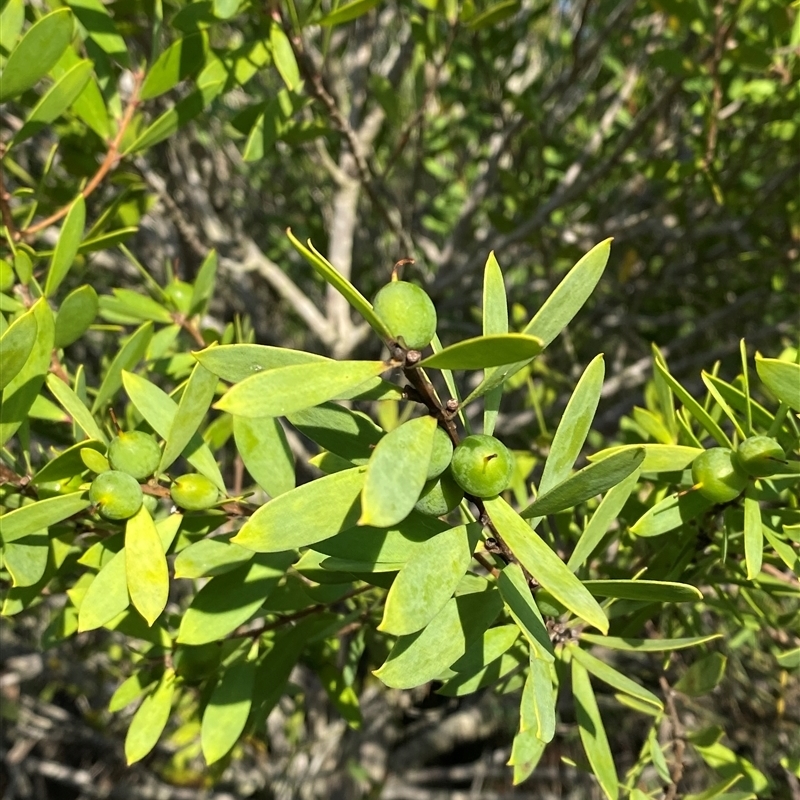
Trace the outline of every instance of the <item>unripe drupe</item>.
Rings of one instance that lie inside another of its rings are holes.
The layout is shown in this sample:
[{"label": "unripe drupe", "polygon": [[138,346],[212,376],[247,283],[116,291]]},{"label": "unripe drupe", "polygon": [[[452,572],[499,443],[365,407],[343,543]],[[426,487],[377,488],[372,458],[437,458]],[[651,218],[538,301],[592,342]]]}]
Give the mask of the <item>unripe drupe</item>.
[{"label": "unripe drupe", "polygon": [[198,473],[190,473],[178,477],[174,482],[171,488],[170,493],[173,501],[177,506],[186,510],[204,510],[209,508],[217,501],[219,492],[214,483],[204,476]]},{"label": "unripe drupe", "polygon": [[468,493],[480,498],[487,498],[497,495],[509,486],[514,471],[514,458],[510,451],[495,437],[483,434],[467,436],[454,450],[451,469],[456,482]]},{"label": "unripe drupe", "polygon": [[437,318],[435,307],[425,291],[417,285],[403,281],[393,281],[379,290],[374,299],[374,311],[386,325],[394,337],[401,341],[407,349],[421,350],[429,344],[436,332]]},{"label": "unripe drupe", "polygon": [[692,464],[692,479],[701,495],[716,503],[723,503],[732,501],[743,491],[747,483],[747,476],[737,465],[734,460],[733,453],[729,448],[716,447],[705,451],[696,457]]},{"label": "unripe drupe", "polygon": [[143,502],[143,493],[137,480],[127,473],[114,470],[109,470],[98,475],[91,484],[89,495],[91,502],[96,505],[101,516],[110,520],[121,520],[128,519],[138,512]]},{"label": "unripe drupe", "polygon": [[124,472],[139,480],[144,480],[153,474],[158,467],[161,456],[161,449],[152,435],[139,431],[122,432],[111,440],[108,449],[108,459],[112,469]]},{"label": "unripe drupe", "polygon": [[760,435],[747,438],[739,444],[735,457],[740,467],[749,475],[755,477],[766,477],[779,472],[779,461],[784,461],[786,457],[785,452],[779,443],[770,437]]}]

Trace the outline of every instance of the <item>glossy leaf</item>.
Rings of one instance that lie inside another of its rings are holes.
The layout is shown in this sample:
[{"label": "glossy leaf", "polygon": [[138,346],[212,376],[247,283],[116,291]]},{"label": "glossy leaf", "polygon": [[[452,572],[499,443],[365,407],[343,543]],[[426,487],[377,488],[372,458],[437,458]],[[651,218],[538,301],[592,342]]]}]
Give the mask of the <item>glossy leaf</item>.
[{"label": "glossy leaf", "polygon": [[77,513],[89,507],[90,503],[84,491],[78,491],[41,500],[7,512],[0,517],[0,533],[3,543],[9,543],[38,532],[64,520]]},{"label": "glossy leaf", "polygon": [[576,718],[582,743],[593,772],[597,778],[608,800],[615,800],[619,797],[617,774],[607,737],[587,671],[578,659],[572,659],[572,684]]},{"label": "glossy leaf", "polygon": [[222,379],[230,383],[238,383],[253,375],[280,367],[328,361],[325,357],[299,350],[255,344],[236,344],[232,345],[218,345],[193,353],[194,357],[207,369]]},{"label": "glossy leaf", "polygon": [[37,340],[38,328],[35,309],[32,308],[19,317],[5,330],[0,338],[0,359],[3,365],[0,371],[0,392],[16,377],[26,363]]},{"label": "glossy leaf", "polygon": [[297,558],[293,551],[256,556],[249,562],[227,573],[210,579],[196,595],[181,621],[177,641],[184,644],[198,645],[219,640],[227,636],[253,616],[275,588],[289,566]]},{"label": "glossy leaf", "polygon": [[763,383],[777,399],[796,411],[800,411],[800,365],[787,361],[763,357],[756,355],[756,369],[760,379]]},{"label": "glossy leaf", "polygon": [[82,632],[96,629],[111,621],[129,607],[130,601],[127,584],[126,557],[124,548],[118,552],[101,569],[87,589],[80,606],[79,612],[78,631]]},{"label": "glossy leaf", "polygon": [[673,530],[698,517],[715,504],[695,491],[687,493],[670,495],[651,508],[631,526],[630,530],[638,536],[645,537],[658,536]]},{"label": "glossy leaf", "polygon": [[159,96],[170,90],[180,82],[196,71],[203,65],[207,46],[207,33],[199,32],[178,39],[163,51],[148,71],[140,92],[141,100],[148,100]]},{"label": "glossy leaf", "polygon": [[311,407],[340,396],[344,392],[352,389],[377,376],[389,367],[384,362],[364,361],[321,362],[280,367],[254,375],[235,385],[214,406],[235,415],[250,417],[282,416]]},{"label": "glossy leaf", "polygon": [[270,42],[274,64],[289,90],[294,91],[300,83],[300,74],[296,59],[290,41],[278,23],[273,23],[270,28]]},{"label": "glossy leaf", "polygon": [[[138,411],[158,434],[165,438],[169,433],[179,405],[158,387],[145,379],[132,373],[126,372],[121,377],[129,398]],[[194,434],[182,453],[188,462],[215,484],[220,491],[225,492],[225,484],[218,466],[209,448],[198,434]]]},{"label": "glossy leaf", "polygon": [[[487,259],[484,271],[482,319],[483,332],[484,336],[508,333],[508,304],[503,275],[493,251]],[[502,393],[502,387],[497,387],[486,394],[484,405],[484,420],[483,433],[489,435],[493,434]],[[483,374],[487,377],[493,369],[490,369]]]},{"label": "glossy leaf", "polygon": [[483,501],[488,513],[498,531],[521,564],[539,583],[567,608],[580,618],[604,632],[608,630],[608,620],[597,602],[557,555],[500,496]]},{"label": "glossy leaf", "polygon": [[541,494],[534,502],[521,512],[522,518],[540,517],[570,508],[603,493],[621,482],[639,468],[645,456],[644,450],[639,448],[618,453],[598,462],[585,467],[548,491]]},{"label": "glossy leaf", "polygon": [[365,480],[365,467],[361,467],[329,475],[300,486],[272,500],[257,510],[246,522],[232,541],[236,544],[258,552],[278,552],[315,543],[332,536],[354,525],[360,513],[359,496]]},{"label": "glossy leaf", "polygon": [[664,652],[692,647],[705,643],[720,637],[722,634],[713,634],[702,636],[666,639],[638,639],[607,636],[600,636],[595,634],[581,633],[580,640],[607,648],[635,652]]},{"label": "glossy leaf", "polygon": [[280,422],[275,417],[253,418],[237,416],[233,418],[233,431],[237,449],[247,470],[255,481],[272,498],[285,493],[296,487],[294,457]]},{"label": "glossy leaf", "polygon": [[125,566],[128,591],[133,605],[151,626],[164,610],[169,595],[169,573],[164,548],[155,525],[144,504],[135,515],[127,521],[125,535]]},{"label": "glossy leaf", "polygon": [[4,67],[0,89],[0,101],[5,101],[18,96],[36,84],[40,78],[46,75],[59,59],[64,51],[69,45],[72,38],[74,21],[70,9],[62,8],[47,14],[32,25],[11,52]]},{"label": "glossy leaf", "polygon": [[0,407],[0,446],[6,443],[28,417],[30,410],[38,395],[50,366],[54,337],[54,325],[52,313],[45,299],[41,297],[30,310],[35,319],[37,331],[35,341],[25,362],[16,374],[5,386]]},{"label": "glossy leaf", "polygon": [[628,451],[638,448],[643,448],[645,452],[645,457],[640,467],[641,472],[646,473],[671,472],[678,472],[688,467],[691,463],[703,450],[699,448],[680,445],[654,444],[643,444],[639,445],[626,445],[611,447],[588,456],[588,460],[593,463],[597,462],[623,451]]},{"label": "glossy leaf", "polygon": [[763,542],[762,523],[760,505],[757,499],[746,495],[744,499],[744,546],[747,580],[752,580],[760,573],[763,556]]},{"label": "glossy leaf", "polygon": [[150,670],[136,670],[131,676],[121,683],[112,696],[109,702],[108,709],[111,713],[121,710],[140,697],[147,691],[151,690],[154,686],[156,681],[154,672]]},{"label": "glossy leaf", "polygon": [[13,587],[27,587],[32,586],[39,582],[45,573],[49,555],[49,539],[45,530],[11,542],[4,543],[2,554],[4,567],[10,575]]},{"label": "glossy leaf", "polygon": [[114,357],[99,388],[91,409],[93,414],[97,413],[116,393],[122,385],[123,371],[130,371],[139,363],[144,356],[153,334],[153,327],[152,322],[144,322],[125,342]]},{"label": "glossy leaf", "polygon": [[498,587],[512,617],[527,639],[537,658],[547,662],[554,662],[554,653],[551,639],[542,616],[519,565],[511,562],[501,572],[497,582]]},{"label": "glossy leaf", "polygon": [[175,687],[175,675],[174,670],[167,668],[156,686],[144,699],[131,721],[125,740],[125,755],[129,766],[145,757],[156,745],[169,719]]},{"label": "glossy leaf", "polygon": [[467,647],[487,629],[499,612],[502,604],[499,592],[491,591],[462,595],[451,599],[422,631],[401,637],[397,640],[384,664],[373,673],[387,686],[400,689],[413,688],[434,679],[440,673],[465,654]]},{"label": "glossy leaf", "polygon": [[69,0],[69,5],[72,9],[91,40],[96,43],[105,54],[125,67],[129,65],[128,51],[124,39],[117,30],[107,8],[101,0]]},{"label": "glossy leaf", "polygon": [[67,480],[82,473],[85,469],[85,463],[81,455],[84,450],[89,450],[98,455],[106,449],[105,444],[97,440],[83,440],[55,455],[33,476],[31,483],[35,485],[55,481]]},{"label": "glossy leaf", "polygon": [[224,574],[231,571],[252,559],[254,555],[253,551],[232,543],[227,538],[221,537],[203,539],[190,545],[181,551],[177,556],[174,563],[174,572],[175,578],[189,578],[194,579]]},{"label": "glossy leaf", "polygon": [[723,678],[727,662],[727,657],[720,653],[713,652],[694,662],[681,676],[674,686],[676,690],[684,694],[695,697],[704,695],[710,692],[719,685]]},{"label": "glossy leaf", "polygon": [[173,419],[166,437],[160,463],[157,472],[165,472],[189,445],[206,415],[213,399],[218,380],[217,376],[206,369],[200,364],[196,364],[181,396],[177,411]]},{"label": "glossy leaf", "polygon": [[477,337],[456,343],[422,360],[418,366],[425,368],[460,370],[482,369],[499,366],[526,359],[530,360],[540,353],[543,348],[541,339],[521,334],[497,334]]},{"label": "glossy leaf", "polygon": [[357,524],[379,527],[388,527],[399,523],[410,513],[418,499],[426,480],[426,475],[431,456],[437,421],[430,415],[410,420],[399,426],[382,438],[374,449],[367,465],[366,474],[361,500],[362,513]]},{"label": "glossy leaf", "polygon": [[64,348],[78,340],[87,330],[94,321],[98,311],[99,304],[98,297],[93,287],[88,284],[84,284],[73,291],[64,299],[59,308],[55,324],[55,347]]},{"label": "glossy leaf", "polygon": [[333,26],[351,21],[365,14],[379,3],[381,0],[350,0],[352,1],[341,5],[337,8],[324,16],[319,22],[320,25],[327,26]]},{"label": "glossy leaf", "polygon": [[450,598],[470,564],[474,548],[480,533],[480,525],[473,523],[452,528],[429,539],[420,546],[399,572],[387,594],[383,617],[378,629],[397,636],[413,633],[422,629],[437,615]]},{"label": "glossy leaf", "polygon": [[4,53],[10,53],[21,32],[25,21],[25,0],[8,0],[0,13],[0,47]]},{"label": "glossy leaf", "polygon": [[71,387],[66,384],[62,379],[54,374],[48,374],[46,381],[47,387],[72,420],[85,434],[87,438],[107,443],[107,437],[97,424],[91,413]]},{"label": "glossy leaf", "polygon": [[86,210],[83,195],[79,195],[72,205],[65,219],[48,269],[44,292],[46,296],[52,296],[56,291],[66,276],[74,261],[84,233]]},{"label": "glossy leaf", "polygon": [[211,765],[227,754],[237,742],[245,726],[251,708],[256,669],[256,663],[249,661],[239,661],[228,667],[217,684],[203,712],[201,730],[201,748],[207,764]]},{"label": "glossy leaf", "polygon": [[569,649],[572,659],[577,661],[587,670],[600,680],[619,691],[632,696],[663,711],[664,706],[662,701],[654,694],[609,665],[589,653],[576,644],[570,644]]},{"label": "glossy leaf", "polygon": [[635,580],[619,580],[587,580],[583,582],[585,587],[596,597],[609,597],[647,602],[694,602],[703,598],[702,592],[696,587],[686,584],[667,581]]},{"label": "glossy leaf", "polygon": [[630,496],[639,478],[640,470],[635,470],[629,476],[608,491],[592,516],[567,563],[568,568],[575,571],[590,557],[606,533],[610,524],[615,520]]}]

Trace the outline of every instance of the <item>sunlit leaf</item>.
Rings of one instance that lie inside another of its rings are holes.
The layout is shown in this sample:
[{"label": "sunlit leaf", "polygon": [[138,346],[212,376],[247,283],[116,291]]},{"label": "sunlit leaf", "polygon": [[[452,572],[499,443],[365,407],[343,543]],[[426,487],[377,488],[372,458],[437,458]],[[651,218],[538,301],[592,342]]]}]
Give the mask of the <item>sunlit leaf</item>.
[{"label": "sunlit leaf", "polygon": [[[482,319],[483,335],[508,334],[508,303],[502,271],[492,251],[487,259],[484,271]],[[484,423],[483,432],[489,436],[493,433],[502,394],[502,387],[497,387],[487,393],[484,405]],[[490,367],[484,374],[487,378],[492,371]]]},{"label": "sunlit leaf", "polygon": [[343,4],[320,19],[318,24],[326,26],[334,26],[351,21],[365,14],[379,3],[381,0],[353,0]]},{"label": "sunlit leaf", "polygon": [[756,355],[756,369],[760,379],[778,400],[785,403],[796,411],[800,411],[800,364],[782,360],[763,357]]},{"label": "sunlit leaf", "polygon": [[142,759],[154,748],[167,724],[170,714],[175,686],[175,675],[174,670],[167,668],[156,686],[145,698],[132,719],[125,740],[125,754],[128,765]]},{"label": "sunlit leaf", "polygon": [[704,449],[679,445],[655,444],[648,444],[644,444],[616,446],[604,449],[587,457],[590,462],[595,463],[620,452],[643,448],[645,452],[645,457],[640,467],[641,472],[647,473],[670,472],[678,472],[688,467],[691,463]]},{"label": "sunlit leaf", "polygon": [[90,503],[84,490],[41,500],[4,513],[0,518],[0,536],[4,543],[9,543],[38,532],[64,520],[77,513],[89,507]]},{"label": "sunlit leaf", "polygon": [[140,96],[142,100],[152,99],[170,90],[182,80],[189,76],[203,65],[208,42],[206,32],[198,32],[178,39],[163,51],[149,70],[140,91]]},{"label": "sunlit leaf", "polygon": [[595,635],[597,634],[581,633],[581,640],[607,648],[635,652],[664,652],[696,646],[720,637],[722,634],[712,634],[703,636],[667,639],[637,639]]},{"label": "sunlit leaf", "polygon": [[695,491],[686,493],[674,494],[667,497],[651,508],[631,526],[631,531],[638,536],[645,537],[652,537],[661,535],[677,528],[683,524],[696,518],[711,508],[715,504]]},{"label": "sunlit leaf", "polygon": [[38,327],[35,307],[20,316],[5,330],[0,338],[0,359],[3,365],[0,371],[0,392],[16,377],[26,363],[37,341]]},{"label": "sunlit leaf", "polygon": [[90,284],[84,284],[70,293],[60,305],[56,318],[55,329],[55,347],[64,348],[78,340],[87,330],[94,321],[98,311],[99,303],[97,293]]},{"label": "sunlit leaf", "polygon": [[134,606],[151,626],[159,616],[167,603],[169,591],[169,574],[164,548],[155,525],[146,507],[142,505],[139,510],[126,524],[125,539],[125,568],[129,595]]},{"label": "sunlit leaf", "polygon": [[541,339],[521,334],[492,334],[465,340],[450,346],[422,360],[418,366],[424,368],[462,370],[480,369],[499,366],[524,359],[531,359],[543,350]]},{"label": "sunlit leaf", "polygon": [[233,420],[233,431],[237,449],[247,470],[255,481],[273,498],[294,488],[296,483],[294,458],[280,422],[275,417],[253,418],[235,416]]}]

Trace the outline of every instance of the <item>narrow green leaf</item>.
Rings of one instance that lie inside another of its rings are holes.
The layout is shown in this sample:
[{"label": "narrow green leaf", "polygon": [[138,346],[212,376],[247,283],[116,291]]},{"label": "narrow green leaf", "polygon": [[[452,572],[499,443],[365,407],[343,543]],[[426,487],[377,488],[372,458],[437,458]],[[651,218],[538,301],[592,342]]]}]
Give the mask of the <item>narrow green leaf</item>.
[{"label": "narrow green leaf", "polygon": [[593,463],[597,462],[623,451],[629,451],[639,448],[644,448],[645,456],[639,470],[644,473],[671,472],[678,472],[688,467],[691,463],[703,450],[702,448],[691,447],[679,445],[655,444],[640,444],[635,445],[625,445],[610,447],[588,456],[588,460]]},{"label": "narrow green leaf", "polygon": [[49,539],[46,530],[3,544],[2,556],[4,567],[11,577],[13,587],[29,587],[38,583],[45,573],[50,552]]},{"label": "narrow green leaf", "polygon": [[134,606],[151,626],[160,615],[166,605],[169,591],[169,575],[164,547],[155,525],[144,504],[136,514],[127,521],[125,535],[125,568],[129,595]]},{"label": "narrow green leaf", "polygon": [[695,661],[673,686],[676,690],[690,696],[701,696],[712,691],[723,679],[727,661],[727,657],[720,653],[713,652]]},{"label": "narrow green leaf", "polygon": [[[521,729],[531,727],[542,742],[548,743],[554,738],[556,727],[556,703],[557,697],[553,684],[551,662],[538,658],[531,654],[530,663],[530,670],[523,689],[523,698],[520,705],[521,721]],[[534,724],[527,726],[531,715]],[[523,705],[527,707],[523,716]]]},{"label": "narrow green leaf", "polygon": [[763,555],[763,538],[760,506],[758,500],[745,494],[744,503],[744,548],[747,576],[748,580],[752,580],[760,573]]},{"label": "narrow green leaf", "polygon": [[[157,433],[164,438],[168,435],[179,405],[158,387],[140,376],[124,371],[122,379],[125,389],[131,401],[137,410]],[[215,484],[223,492],[227,491],[219,468],[210,449],[198,434],[194,434],[182,453],[188,462]]]},{"label": "narrow green leaf", "polygon": [[74,21],[70,9],[62,8],[47,14],[33,24],[13,49],[6,62],[0,84],[0,102],[16,97],[35,85],[40,78],[47,74],[57,62],[72,39]]},{"label": "narrow green leaf", "polygon": [[0,392],[17,376],[25,365],[37,340],[38,327],[35,308],[32,308],[19,317],[5,330],[0,338],[0,360],[2,364],[0,371]]},{"label": "narrow green leaf", "polygon": [[67,274],[73,263],[84,233],[86,210],[83,195],[79,195],[72,205],[64,221],[48,270],[44,290],[44,294],[49,297],[53,295]]},{"label": "narrow green leaf", "polygon": [[694,490],[690,492],[670,495],[651,508],[630,527],[631,532],[638,536],[645,537],[652,537],[661,535],[675,529],[696,518],[710,509],[714,505],[712,501],[704,497]]},{"label": "narrow green leaf", "polygon": [[156,745],[169,719],[175,686],[175,675],[174,670],[167,668],[153,691],[147,695],[133,717],[125,741],[125,752],[127,764],[130,765],[144,758]]},{"label": "narrow green leaf", "polygon": [[325,357],[299,350],[254,344],[235,344],[233,345],[218,345],[199,351],[193,352],[193,356],[207,369],[222,379],[230,383],[238,383],[256,374],[280,367],[329,361]]},{"label": "narrow green leaf", "polygon": [[638,448],[631,450],[626,450],[611,456],[599,462],[588,465],[548,491],[541,494],[534,502],[521,512],[522,518],[540,517],[573,507],[614,487],[639,468],[645,456],[644,448]]},{"label": "narrow green leaf", "polygon": [[22,30],[25,19],[25,0],[8,0],[0,13],[0,47],[4,53],[8,53],[12,50]]},{"label": "narrow green leaf", "polygon": [[283,552],[256,556],[249,562],[225,574],[211,578],[197,594],[181,620],[177,641],[183,644],[198,645],[223,639],[244,623],[251,619],[275,588],[289,566],[296,558],[296,552]]},{"label": "narrow green leaf", "polygon": [[777,399],[796,411],[800,411],[800,364],[769,358],[764,358],[756,354],[756,370],[762,382]]},{"label": "narrow green leaf", "polygon": [[604,632],[608,630],[608,621],[603,611],[595,599],[555,553],[501,497],[484,500],[488,514],[498,531],[521,564],[536,580],[560,602],[577,616]]},{"label": "narrow green leaf", "polygon": [[69,4],[89,38],[95,42],[105,54],[125,67],[129,67],[129,58],[126,44],[122,36],[117,30],[108,10],[101,0],[69,0]]},{"label": "narrow green leaf", "polygon": [[[482,321],[484,336],[508,333],[508,304],[503,275],[492,250],[487,259],[484,271]],[[499,386],[487,393],[484,405],[484,423],[483,432],[488,435],[493,434],[503,389]],[[490,367],[484,374],[487,378],[492,371]]]},{"label": "narrow green leaf", "polygon": [[491,5],[483,11],[470,17],[467,23],[468,28],[475,31],[496,25],[516,13],[520,6],[520,0],[502,0]]},{"label": "narrow green leaf", "polygon": [[98,455],[105,452],[106,447],[104,442],[97,440],[84,440],[64,450],[56,455],[52,453],[53,457],[35,474],[30,483],[34,485],[55,481],[68,480],[82,473],[86,467],[81,453],[85,450],[89,450]]},{"label": "narrow green leaf", "polygon": [[709,414],[667,370],[666,366],[661,360],[656,360],[654,364],[655,369],[663,378],[675,395],[681,402],[686,410],[699,422],[709,435],[713,437],[721,447],[732,447],[731,441],[722,429]]},{"label": "narrow green leaf", "polygon": [[198,271],[194,283],[192,297],[190,303],[190,314],[195,315],[204,313],[213,294],[215,286],[218,263],[218,257],[215,250],[211,250],[205,258]]},{"label": "narrow green leaf", "polygon": [[582,583],[594,597],[609,597],[647,602],[692,602],[702,599],[702,592],[695,587],[687,584],[667,581],[635,580],[587,580]]},{"label": "narrow green leaf", "polygon": [[190,545],[181,551],[177,556],[174,563],[174,578],[187,578],[194,579],[224,574],[231,571],[252,559],[254,555],[253,551],[232,543],[226,537],[216,537],[201,540]]},{"label": "narrow green leaf", "polygon": [[597,634],[581,633],[580,640],[607,648],[635,652],[664,652],[696,646],[721,637],[722,634],[714,634],[694,637],[667,639],[646,639],[648,640],[595,635]]},{"label": "narrow green leaf", "polygon": [[378,361],[330,361],[281,367],[254,375],[235,385],[214,406],[235,415],[249,417],[282,416],[311,407],[338,397],[343,393],[360,385],[389,368],[386,363]]},{"label": "narrow green leaf", "polygon": [[90,503],[84,490],[45,499],[7,512],[0,517],[0,533],[3,543],[9,543],[38,532],[64,520],[80,512],[89,507]]},{"label": "narrow green leaf", "polygon": [[96,629],[111,621],[129,607],[130,601],[127,582],[125,549],[118,551],[101,569],[89,586],[80,605],[77,631],[82,632]]},{"label": "narrow green leaf", "polygon": [[709,393],[717,404],[728,418],[733,426],[740,440],[744,440],[747,436],[736,415],[714,383],[710,380],[711,376],[708,372],[702,371],[701,378]]},{"label": "narrow green leaf", "polygon": [[519,731],[513,740],[512,751],[508,763],[514,770],[513,784],[518,785],[528,779],[538,764],[547,744],[540,740],[532,729]]},{"label": "narrow green leaf", "polygon": [[275,417],[252,418],[237,416],[233,418],[233,431],[238,453],[242,457],[245,467],[255,481],[272,498],[290,491],[296,484],[294,457],[280,422]]},{"label": "narrow green leaf", "polygon": [[767,527],[762,525],[762,531],[767,540],[781,559],[796,575],[800,574],[800,558],[793,546],[783,541]]},{"label": "narrow green leaf", "polygon": [[199,69],[204,63],[208,43],[207,34],[204,30],[178,39],[163,51],[149,70],[140,91],[141,100],[148,100],[159,96],[170,90],[180,82]]},{"label": "narrow green leaf", "polygon": [[91,285],[85,284],[70,293],[60,305],[56,318],[55,329],[55,348],[64,348],[78,340],[88,330],[89,326],[93,323],[98,311],[99,303],[97,294]]},{"label": "narrow green leaf", "polygon": [[272,500],[257,510],[246,522],[232,541],[236,544],[258,552],[278,552],[319,542],[354,525],[360,513],[359,496],[365,480],[365,467],[360,467],[329,475],[300,486]]},{"label": "narrow green leaf", "polygon": [[727,792],[743,779],[741,774],[736,774],[718,782],[704,791],[685,795],[683,800],[750,800],[750,798],[756,799],[756,795],[748,791],[731,793]]},{"label": "narrow green leaf", "polygon": [[278,23],[273,23],[270,28],[270,42],[274,63],[289,91],[295,91],[300,83],[300,73],[291,44],[287,36]]},{"label": "narrow green leaf", "polygon": [[497,582],[499,589],[512,617],[527,639],[537,658],[546,662],[554,662],[553,646],[542,615],[528,586],[521,568],[518,564],[510,563],[501,572]]},{"label": "narrow green leaf", "polygon": [[404,565],[390,587],[386,600],[383,617],[377,629],[398,636],[413,633],[422,629],[437,615],[451,597],[471,562],[473,550],[480,534],[480,526],[476,523],[452,528],[427,540]]},{"label": "narrow green leaf", "polygon": [[606,533],[611,522],[615,520],[627,501],[639,478],[640,470],[635,470],[629,476],[608,491],[592,516],[567,563],[568,568],[574,572],[590,557]]},{"label": "narrow green leaf", "polygon": [[660,710],[664,709],[662,701],[654,694],[609,665],[589,653],[576,644],[570,644],[569,651],[573,660],[577,660],[582,666],[596,677],[613,688],[651,705]]},{"label": "narrow green leaf", "polygon": [[482,635],[470,645],[464,655],[451,665],[449,672],[471,674],[498,659],[512,647],[519,637],[520,630],[518,626],[514,624],[495,626],[484,631]]},{"label": "narrow green leaf", "polygon": [[107,444],[107,437],[95,421],[89,410],[69,385],[54,374],[49,374],[46,379],[47,386],[55,398],[77,426],[85,433],[88,439],[97,440]]},{"label": "narrow green leaf", "polygon": [[431,456],[437,421],[432,415],[413,419],[397,427],[381,439],[375,448],[367,465],[366,475],[361,501],[362,513],[358,524],[379,527],[388,527],[399,523],[410,513],[418,499],[426,480],[426,475]]},{"label": "narrow green leaf", "polygon": [[211,765],[226,755],[237,742],[245,726],[251,708],[256,669],[256,663],[249,661],[239,661],[230,666],[224,671],[209,700],[203,713],[201,729],[201,748],[207,764]]},{"label": "narrow green leaf", "polygon": [[446,680],[436,693],[444,696],[457,697],[473,693],[484,687],[494,684],[520,665],[522,660],[518,649],[509,653],[505,653],[498,658],[470,672],[463,671]]},{"label": "narrow green leaf", "polygon": [[139,363],[144,356],[153,334],[153,322],[145,322],[131,335],[120,349],[112,361],[101,384],[91,409],[92,414],[96,414],[116,393],[122,385],[123,371],[130,371]]},{"label": "narrow green leaf", "polygon": [[373,673],[387,686],[400,689],[411,688],[421,685],[433,679],[466,653],[467,647],[487,629],[500,611],[502,604],[499,591],[489,591],[462,595],[451,599],[422,631],[398,638],[385,663]]},{"label": "narrow green leaf", "polygon": [[425,368],[460,370],[482,369],[499,366],[523,359],[532,359],[544,349],[540,339],[522,334],[496,334],[477,337],[456,343],[422,360],[418,366]]},{"label": "narrow green leaf", "polygon": [[45,298],[41,298],[30,308],[36,321],[37,332],[34,344],[21,368],[5,386],[0,407],[0,446],[4,445],[28,418],[31,409],[38,396],[51,362],[54,337],[54,324],[52,312]]},{"label": "narrow green leaf", "polygon": [[578,659],[572,659],[572,683],[576,716],[581,740],[592,770],[597,778],[604,793],[609,800],[617,800],[619,795],[617,774],[607,737],[588,673]]},{"label": "narrow green leaf", "polygon": [[187,447],[197,432],[211,404],[218,381],[218,377],[198,363],[194,368],[181,396],[177,411],[172,421],[165,443],[158,472],[165,472]]},{"label": "narrow green leaf", "polygon": [[365,14],[379,3],[381,0],[351,0],[351,2],[343,4],[323,17],[319,22],[320,25],[327,26],[334,26],[351,21]]},{"label": "narrow green leaf", "polygon": [[140,697],[147,691],[152,689],[157,681],[153,670],[146,670],[142,669],[135,672],[120,685],[111,697],[108,707],[109,712],[113,713],[121,710]]}]

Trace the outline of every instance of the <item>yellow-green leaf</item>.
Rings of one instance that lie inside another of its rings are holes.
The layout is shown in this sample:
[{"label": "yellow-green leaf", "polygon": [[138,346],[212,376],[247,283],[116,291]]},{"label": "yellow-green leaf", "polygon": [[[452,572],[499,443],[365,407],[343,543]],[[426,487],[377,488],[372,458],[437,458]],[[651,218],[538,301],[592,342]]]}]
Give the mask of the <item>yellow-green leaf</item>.
[{"label": "yellow-green leaf", "polygon": [[128,590],[133,605],[151,626],[160,615],[166,605],[169,592],[169,575],[164,547],[153,520],[145,506],[141,506],[139,510],[126,524],[125,539],[125,567]]},{"label": "yellow-green leaf", "polygon": [[156,686],[144,699],[131,721],[125,741],[125,754],[128,765],[132,764],[146,756],[156,745],[169,719],[175,686],[175,675],[174,670],[167,668]]},{"label": "yellow-green leaf", "polygon": [[250,661],[240,661],[230,666],[224,671],[209,700],[203,713],[201,729],[201,748],[207,764],[211,765],[227,754],[236,743],[245,727],[252,703],[256,664]]},{"label": "yellow-green leaf", "polygon": [[16,376],[24,366],[30,355],[37,340],[38,327],[35,309],[33,307],[19,317],[5,330],[0,338],[0,360],[2,364],[0,371],[0,392],[4,389]]},{"label": "yellow-green leaf", "polygon": [[84,490],[45,499],[7,512],[0,517],[0,537],[4,543],[8,543],[23,538],[64,520],[88,507],[90,503]]},{"label": "yellow-green leaf", "polygon": [[525,359],[530,360],[540,353],[543,348],[542,341],[536,337],[519,334],[493,334],[468,339],[447,347],[423,360],[418,366],[425,368],[460,370],[482,369],[504,365]]}]

